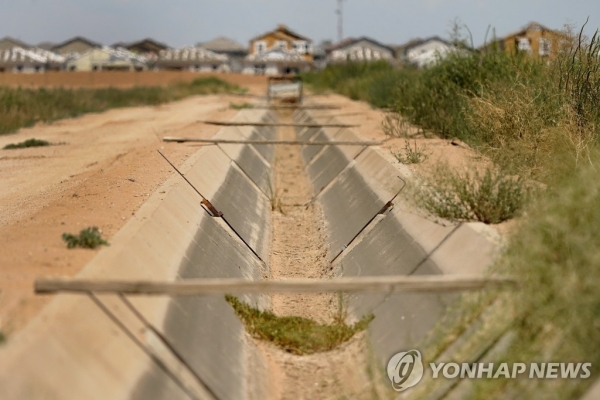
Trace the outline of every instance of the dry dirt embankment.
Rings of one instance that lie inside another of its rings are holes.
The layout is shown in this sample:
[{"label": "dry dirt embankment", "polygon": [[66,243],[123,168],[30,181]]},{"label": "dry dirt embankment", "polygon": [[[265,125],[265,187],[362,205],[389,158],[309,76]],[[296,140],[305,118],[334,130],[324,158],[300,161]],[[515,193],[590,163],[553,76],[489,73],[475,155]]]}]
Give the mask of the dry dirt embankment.
[{"label": "dry dirt embankment", "polygon": [[173,171],[157,153],[157,149],[164,148],[175,164],[179,165],[200,148],[196,145],[163,144],[160,140],[164,135],[210,137],[220,128],[196,123],[200,119],[229,119],[238,112],[229,108],[230,103],[241,101],[235,96],[196,96],[195,97],[165,105],[114,110],[20,130],[17,134],[0,136],[0,148],[10,143],[20,142],[33,137],[61,144],[54,146],[0,151],[0,238],[0,314],[0,329],[9,336],[24,326],[50,299],[33,296],[32,284],[36,276],[73,276],[94,256],[98,250],[68,250],[60,238],[63,232],[76,233],[89,226],[98,226],[108,240],[130,219],[132,215]]}]

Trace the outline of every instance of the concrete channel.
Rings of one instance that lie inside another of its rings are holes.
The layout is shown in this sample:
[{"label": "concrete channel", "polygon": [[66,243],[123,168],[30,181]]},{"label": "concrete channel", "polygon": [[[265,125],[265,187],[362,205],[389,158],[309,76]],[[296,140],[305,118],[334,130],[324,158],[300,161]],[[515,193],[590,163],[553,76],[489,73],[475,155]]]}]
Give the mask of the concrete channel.
[{"label": "concrete channel", "polygon": [[[0,399],[186,399],[190,398],[253,399],[265,398],[269,379],[266,359],[248,339],[244,327],[222,296],[179,297],[126,297],[114,295],[58,295],[33,322],[0,351]],[[228,145],[204,146],[181,167],[182,172],[226,217],[235,232],[220,219],[212,217],[201,208],[199,195],[176,174],[166,181],[113,239],[79,274],[83,278],[146,279],[168,281],[202,278],[242,278],[252,280],[268,279],[270,272],[269,250],[272,240],[270,196],[273,192],[275,147],[271,145]],[[380,215],[379,210],[412,178],[408,168],[393,162],[383,149],[352,146],[306,146],[301,150],[305,169],[325,219],[327,247],[333,273],[337,276],[429,275],[434,274],[484,274],[499,248],[492,231],[481,224],[441,224],[423,216],[399,198],[393,208]],[[363,314],[375,313],[367,335],[378,367],[383,368],[394,353],[413,348],[434,327],[456,295],[405,294],[401,295],[346,295],[350,319],[359,319]],[[261,140],[278,138],[276,128],[226,127],[217,132],[216,138]],[[361,140],[357,132],[346,128],[297,129],[298,138],[305,140]],[[275,122],[280,117],[270,110],[242,110],[233,120]],[[293,115],[296,122],[322,123],[333,119],[315,116],[308,110],[299,110]],[[269,296],[244,296],[243,300],[261,309],[270,309]]]}]

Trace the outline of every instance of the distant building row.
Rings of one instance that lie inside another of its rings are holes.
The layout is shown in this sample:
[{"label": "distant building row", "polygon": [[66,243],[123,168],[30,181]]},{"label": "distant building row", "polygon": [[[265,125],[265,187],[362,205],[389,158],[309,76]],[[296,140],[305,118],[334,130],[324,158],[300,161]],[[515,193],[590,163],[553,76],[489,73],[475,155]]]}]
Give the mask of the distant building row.
[{"label": "distant building row", "polygon": [[[422,67],[435,63],[439,58],[459,50],[451,43],[438,37],[413,40],[401,46],[385,45],[367,37],[350,38],[324,48],[315,47],[312,40],[292,31],[284,25],[279,25],[276,29],[251,39],[248,48],[232,40],[223,37],[192,47],[173,49],[149,38],[135,43],[116,43],[109,48],[79,36],[60,44],[43,43],[37,46],[31,46],[11,38],[0,39],[0,72],[42,72],[50,70],[84,71],[103,70],[188,70],[202,72],[218,71],[273,75],[287,73],[296,73],[314,68],[322,68],[328,64],[351,62],[365,62],[383,60],[392,63],[407,63]],[[491,44],[498,49],[509,52],[522,52],[539,57],[550,57],[557,52],[561,34],[536,23],[532,23],[521,30]]]}]

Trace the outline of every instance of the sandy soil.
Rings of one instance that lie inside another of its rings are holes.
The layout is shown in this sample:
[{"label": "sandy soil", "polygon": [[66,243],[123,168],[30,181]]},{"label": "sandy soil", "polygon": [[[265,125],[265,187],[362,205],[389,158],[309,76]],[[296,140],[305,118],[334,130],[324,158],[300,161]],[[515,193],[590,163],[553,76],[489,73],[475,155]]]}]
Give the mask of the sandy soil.
[{"label": "sandy soil", "polygon": [[[273,214],[273,241],[270,261],[271,267],[272,279],[293,278],[324,278],[328,267],[326,243],[322,233],[324,228],[322,214],[318,205],[314,203],[307,207],[303,206],[311,201],[313,197],[312,188],[305,173],[299,146],[279,146],[277,149],[275,190],[277,198],[275,202],[277,206]],[[311,294],[301,294],[297,295],[274,295],[272,299],[273,312],[282,316],[300,316],[313,319],[321,323],[331,323],[337,307],[334,297],[328,294],[315,295]],[[295,140],[296,136],[292,128],[281,128],[278,136],[282,140]]]},{"label": "sandy soil", "polygon": [[61,236],[63,232],[76,233],[89,226],[98,226],[108,240],[126,223],[152,192],[174,172],[155,151],[160,148],[178,166],[199,149],[197,145],[169,144],[160,142],[159,138],[166,135],[209,137],[216,133],[220,127],[195,123],[199,119],[229,119],[238,112],[229,108],[230,102],[238,102],[239,98],[227,96],[201,96],[166,105],[115,110],[21,130],[18,134],[0,136],[0,148],[9,143],[19,142],[33,137],[60,144],[55,146],[12,150],[0,150],[0,285],[0,330],[9,336],[26,324],[51,298],[33,295],[33,280],[39,276],[74,276],[99,250],[67,250]]}]

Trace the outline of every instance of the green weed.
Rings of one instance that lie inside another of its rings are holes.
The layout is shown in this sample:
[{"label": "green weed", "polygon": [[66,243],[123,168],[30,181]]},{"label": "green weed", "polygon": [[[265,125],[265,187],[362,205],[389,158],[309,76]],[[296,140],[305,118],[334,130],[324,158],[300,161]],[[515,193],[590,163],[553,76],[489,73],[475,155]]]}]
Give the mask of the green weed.
[{"label": "green weed", "polygon": [[250,109],[254,108],[254,106],[252,104],[248,103],[243,103],[239,104],[231,103],[230,106],[231,109],[237,110]]},{"label": "green weed", "polygon": [[18,143],[5,145],[3,149],[7,150],[10,149],[17,149],[33,147],[37,147],[50,146],[51,144],[50,142],[33,138]]},{"label": "green weed", "polygon": [[85,248],[94,249],[102,245],[109,245],[109,243],[101,237],[101,233],[97,227],[88,227],[88,228],[81,230],[79,234],[75,235],[67,233],[63,233],[62,238],[67,244],[67,247],[70,249],[78,247]]},{"label": "green weed", "polygon": [[261,311],[251,307],[232,296],[226,296],[226,299],[244,323],[249,333],[256,338],[270,342],[290,353],[300,355],[328,351],[349,340],[357,333],[366,329],[375,316],[371,315],[366,316],[354,325],[349,326],[342,322],[337,320],[332,325],[322,325],[312,320],[300,317],[279,317],[268,311]]},{"label": "green weed", "polygon": [[522,178],[507,176],[497,169],[487,168],[483,174],[478,171],[461,173],[452,171],[446,164],[438,164],[426,178],[424,184],[416,190],[415,197],[418,204],[433,214],[454,221],[478,221],[488,224],[496,224],[515,217],[525,205],[528,193]]},{"label": "green weed", "polygon": [[404,151],[392,152],[394,156],[400,163],[407,164],[416,164],[421,163],[425,161],[429,158],[429,154],[426,153],[426,146],[418,147],[416,139],[414,143],[414,148],[411,147],[409,140],[406,140],[405,143]]}]

